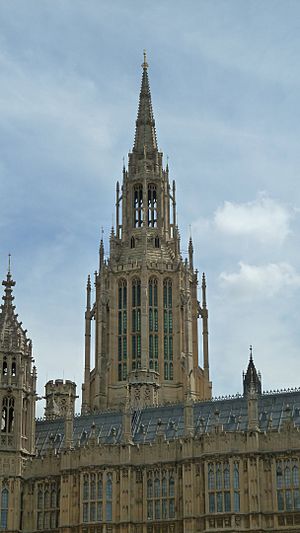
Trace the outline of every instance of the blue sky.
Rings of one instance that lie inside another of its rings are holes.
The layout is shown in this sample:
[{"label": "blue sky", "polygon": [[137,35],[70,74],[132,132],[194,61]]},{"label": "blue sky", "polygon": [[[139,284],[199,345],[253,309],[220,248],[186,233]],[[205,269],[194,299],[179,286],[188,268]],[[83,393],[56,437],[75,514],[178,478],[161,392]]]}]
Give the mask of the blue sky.
[{"label": "blue sky", "polygon": [[171,177],[177,181],[178,214],[184,255],[191,224],[195,250],[195,266],[207,274],[209,315],[211,375],[214,395],[232,394],[241,391],[241,372],[247,366],[249,345],[253,344],[255,362],[262,373],[264,390],[299,386],[300,360],[299,324],[300,258],[299,246],[300,90],[300,5],[298,1],[193,0],[182,2],[71,0],[17,1],[0,3],[0,261],[2,276],[6,273],[7,253],[11,252],[18,312],[33,341],[40,394],[47,379],[64,378],[76,380],[80,392],[83,364],[83,325],[86,277],[97,268],[100,233],[103,225],[106,241],[112,223],[115,181],[121,179],[122,159],[132,147],[141,74],[142,50],[147,48],[150,80],[159,147],[169,159]]}]

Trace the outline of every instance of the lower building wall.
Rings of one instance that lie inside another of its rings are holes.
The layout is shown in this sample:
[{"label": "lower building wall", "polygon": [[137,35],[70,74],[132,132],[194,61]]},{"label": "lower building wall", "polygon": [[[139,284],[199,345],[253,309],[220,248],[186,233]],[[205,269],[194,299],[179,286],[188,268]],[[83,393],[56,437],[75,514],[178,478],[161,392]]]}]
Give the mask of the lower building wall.
[{"label": "lower building wall", "polygon": [[[299,477],[300,459],[299,432],[293,429],[285,433],[271,432],[263,434],[253,432],[228,434],[222,432],[203,436],[198,439],[189,438],[166,441],[158,438],[153,444],[133,445],[129,444],[101,445],[94,442],[60,454],[35,459],[27,465],[23,475],[23,514],[22,531],[27,532],[58,531],[66,533],[184,533],[224,531],[231,532],[254,531],[259,532],[300,531],[300,516]],[[12,519],[9,531],[16,531],[20,529]]]}]

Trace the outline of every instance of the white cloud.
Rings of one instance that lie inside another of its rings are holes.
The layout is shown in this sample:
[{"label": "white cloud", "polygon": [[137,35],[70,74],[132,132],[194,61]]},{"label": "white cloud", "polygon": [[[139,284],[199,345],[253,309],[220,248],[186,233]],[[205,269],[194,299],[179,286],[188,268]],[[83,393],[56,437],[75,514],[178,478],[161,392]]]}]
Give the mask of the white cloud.
[{"label": "white cloud", "polygon": [[272,199],[261,194],[255,201],[237,204],[226,200],[223,205],[216,210],[214,217],[214,221],[216,228],[220,231],[229,235],[251,237],[263,243],[274,242],[282,243],[290,232],[290,221],[293,213],[284,206]]},{"label": "white cloud", "polygon": [[231,273],[222,272],[219,277],[220,282],[223,287],[229,289],[242,298],[250,298],[259,296],[264,297],[272,297],[279,293],[280,290],[287,288],[300,288],[300,275],[295,271],[294,267],[287,263],[271,263],[259,266],[255,265],[251,265],[239,262],[239,271]]}]

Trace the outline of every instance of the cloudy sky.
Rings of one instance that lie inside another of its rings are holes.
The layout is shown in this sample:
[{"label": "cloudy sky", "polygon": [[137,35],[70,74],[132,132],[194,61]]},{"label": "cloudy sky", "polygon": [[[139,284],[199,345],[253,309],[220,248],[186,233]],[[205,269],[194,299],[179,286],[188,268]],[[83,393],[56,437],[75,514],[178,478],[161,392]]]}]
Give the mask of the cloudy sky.
[{"label": "cloudy sky", "polygon": [[184,257],[191,224],[197,268],[207,274],[209,314],[211,372],[214,396],[241,392],[241,373],[247,366],[249,345],[253,344],[255,362],[262,373],[264,390],[300,386],[300,223],[299,150],[300,128],[300,5],[299,1],[186,0],[182,1],[94,0],[17,0],[10,2],[2,0],[0,8],[0,272],[5,277],[8,252],[12,254],[13,275],[17,282],[15,293],[18,312],[33,341],[37,367],[39,394],[48,379],[62,378],[75,380],[81,389],[83,361],[85,288],[87,275],[97,268],[99,239],[103,225],[106,242],[112,222],[115,181],[121,177],[122,159],[132,147],[141,73],[142,50],[147,48],[152,96],[160,148],[169,159],[171,178],[177,181],[178,212]]}]

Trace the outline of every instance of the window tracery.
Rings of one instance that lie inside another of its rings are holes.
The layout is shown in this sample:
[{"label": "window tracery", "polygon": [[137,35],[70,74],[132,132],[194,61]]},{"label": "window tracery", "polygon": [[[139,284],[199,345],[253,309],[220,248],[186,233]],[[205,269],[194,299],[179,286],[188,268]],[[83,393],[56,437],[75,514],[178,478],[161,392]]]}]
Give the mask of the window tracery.
[{"label": "window tracery", "polygon": [[12,397],[4,397],[2,403],[1,425],[1,432],[4,433],[12,433],[14,428],[14,398]]},{"label": "window tracery", "polygon": [[83,513],[83,523],[94,522],[100,522],[104,521],[108,522],[112,521],[112,509],[113,491],[112,474],[108,472],[105,476],[102,472],[96,473],[87,473],[83,475],[82,497]]}]

